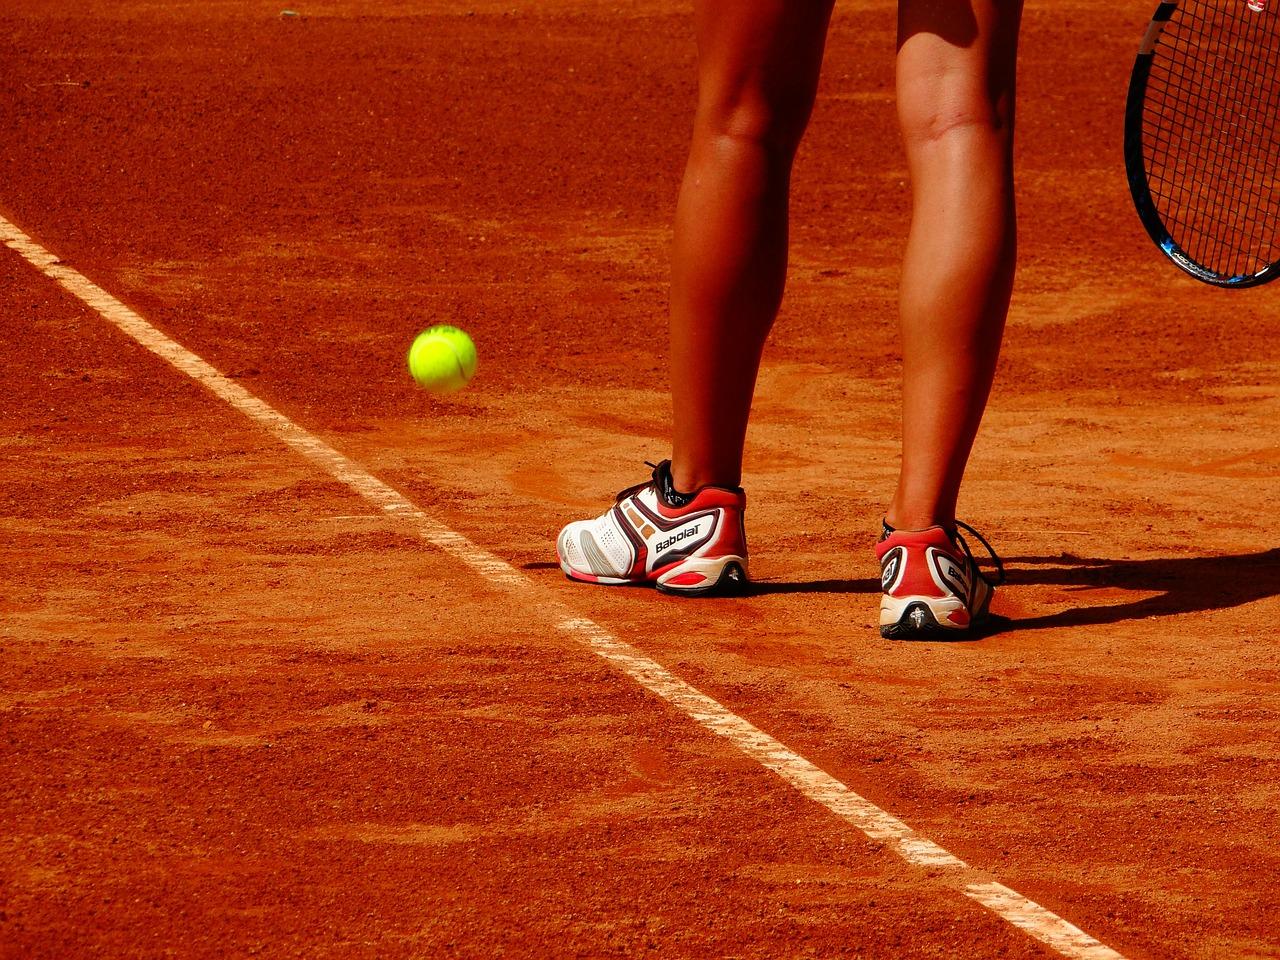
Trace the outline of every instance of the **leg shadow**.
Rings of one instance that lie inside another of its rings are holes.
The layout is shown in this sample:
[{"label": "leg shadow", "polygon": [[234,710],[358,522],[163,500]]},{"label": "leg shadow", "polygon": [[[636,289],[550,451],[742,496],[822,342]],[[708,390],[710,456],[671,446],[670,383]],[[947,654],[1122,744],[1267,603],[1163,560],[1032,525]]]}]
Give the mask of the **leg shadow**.
[{"label": "leg shadow", "polygon": [[1128,620],[1169,616],[1231,608],[1280,595],[1280,549],[1240,555],[1140,560],[1112,560],[1063,554],[1058,557],[1015,557],[1006,559],[1009,585],[1054,585],[1082,593],[1095,589],[1109,588],[1155,594],[1126,603],[1080,607],[1037,617],[1003,621],[996,632],[1110,624]]}]

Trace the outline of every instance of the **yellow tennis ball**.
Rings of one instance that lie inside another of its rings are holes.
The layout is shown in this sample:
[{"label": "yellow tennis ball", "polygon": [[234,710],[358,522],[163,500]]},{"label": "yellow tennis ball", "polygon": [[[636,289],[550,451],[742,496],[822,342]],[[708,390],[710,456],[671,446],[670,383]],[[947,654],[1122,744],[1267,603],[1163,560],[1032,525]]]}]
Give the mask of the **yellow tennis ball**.
[{"label": "yellow tennis ball", "polygon": [[450,325],[436,325],[422,332],[416,337],[408,352],[407,361],[410,372],[419,385],[435,393],[451,393],[464,387],[475,374],[478,360],[475,345],[466,332]]}]

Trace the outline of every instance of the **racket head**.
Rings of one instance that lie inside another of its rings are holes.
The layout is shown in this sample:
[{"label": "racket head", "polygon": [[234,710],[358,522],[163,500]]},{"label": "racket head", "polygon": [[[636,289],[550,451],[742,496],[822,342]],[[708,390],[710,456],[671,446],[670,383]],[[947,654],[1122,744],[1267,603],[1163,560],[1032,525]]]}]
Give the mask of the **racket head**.
[{"label": "racket head", "polygon": [[1168,0],[1157,7],[1134,65],[1127,98],[1124,143],[1126,171],[1135,208],[1150,237],[1172,262],[1200,281],[1229,289],[1257,286],[1280,277],[1280,142],[1275,124],[1280,107],[1280,2],[1261,0]]}]

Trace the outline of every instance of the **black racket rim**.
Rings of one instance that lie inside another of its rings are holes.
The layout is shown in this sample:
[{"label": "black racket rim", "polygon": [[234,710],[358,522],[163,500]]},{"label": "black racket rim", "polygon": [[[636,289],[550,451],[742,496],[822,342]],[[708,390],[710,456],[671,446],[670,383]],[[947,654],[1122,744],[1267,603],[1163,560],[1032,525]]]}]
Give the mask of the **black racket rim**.
[{"label": "black racket rim", "polygon": [[1161,3],[1154,16],[1132,71],[1126,102],[1124,140],[1124,155],[1127,178],[1136,211],[1149,236],[1167,258],[1189,275],[1207,284],[1230,289],[1240,289],[1259,286],[1280,277],[1280,260],[1259,271],[1246,275],[1230,275],[1215,270],[1197,261],[1186,253],[1172,236],[1159,213],[1149,186],[1144,152],[1143,117],[1147,87],[1155,56],[1154,47],[1164,27],[1172,17],[1178,6],[1176,1]]}]

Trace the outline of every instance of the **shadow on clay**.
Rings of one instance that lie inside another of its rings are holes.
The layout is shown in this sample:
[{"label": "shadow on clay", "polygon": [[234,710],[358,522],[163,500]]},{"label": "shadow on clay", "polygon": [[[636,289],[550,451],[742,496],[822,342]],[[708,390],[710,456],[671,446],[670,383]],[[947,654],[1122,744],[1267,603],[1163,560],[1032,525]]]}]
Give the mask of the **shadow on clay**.
[{"label": "shadow on clay", "polygon": [[[1068,554],[1052,557],[1012,557],[1006,559],[1007,580],[1004,589],[1021,586],[1059,586],[1088,596],[1088,591],[1103,589],[1131,591],[1147,595],[1128,602],[1075,607],[1052,614],[1014,619],[995,614],[979,628],[956,639],[970,642],[1011,631],[1111,624],[1124,621],[1227,609],[1280,595],[1280,548],[1253,553],[1227,556],[1122,560],[1078,557]],[[880,590],[880,582],[873,578],[831,579],[794,582],[752,581],[741,596],[797,594],[874,594]],[[523,569],[558,569],[557,563],[525,563]]]},{"label": "shadow on clay", "polygon": [[1057,557],[1018,557],[1006,559],[1009,585],[1054,585],[1085,592],[1094,589],[1117,589],[1152,594],[1126,603],[1078,607],[1047,615],[1013,620],[996,617],[988,633],[1061,627],[1099,625],[1153,617],[1163,617],[1231,608],[1280,595],[1280,548],[1240,555],[1139,560],[1114,560],[1078,557],[1067,554]]},{"label": "shadow on clay", "polygon": [[[864,579],[829,579],[809,581],[789,582],[752,580],[740,592],[730,596],[747,597],[780,594],[793,594],[816,593],[835,594],[874,593],[880,590],[880,581],[873,578]],[[531,562],[520,565],[522,570],[560,570],[559,564],[555,562]]]},{"label": "shadow on clay", "polygon": [[800,594],[813,593],[836,594],[863,594],[878,593],[881,586],[879,579],[867,578],[863,579],[831,579],[791,582],[769,581],[752,581],[744,590],[744,596],[756,596],[780,594]]}]

